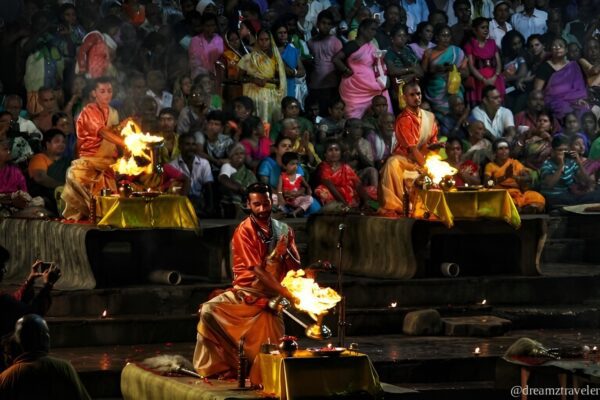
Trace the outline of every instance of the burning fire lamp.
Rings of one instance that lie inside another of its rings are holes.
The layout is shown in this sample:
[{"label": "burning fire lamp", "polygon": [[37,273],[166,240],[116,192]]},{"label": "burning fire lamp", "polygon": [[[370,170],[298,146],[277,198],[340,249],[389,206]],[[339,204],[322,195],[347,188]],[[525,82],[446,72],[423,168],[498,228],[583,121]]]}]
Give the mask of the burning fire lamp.
[{"label": "burning fire lamp", "polygon": [[108,314],[107,315],[107,310],[105,309],[101,314],[100,318],[102,319],[106,319]]},{"label": "burning fire lamp", "polygon": [[425,164],[425,169],[434,186],[446,190],[450,189],[456,184],[452,177],[459,171],[446,162],[441,160],[441,157],[437,154],[432,154],[427,157]]},{"label": "burning fire lamp", "polygon": [[481,303],[479,304],[483,305],[486,305],[487,301],[486,299],[483,299]]},{"label": "burning fire lamp", "polygon": [[133,120],[128,120],[121,131],[121,135],[130,154],[125,155],[117,160],[117,163],[112,166],[113,170],[122,175],[137,176],[144,173],[149,174],[156,172],[160,173],[162,172],[158,165],[158,160],[157,153],[158,149],[164,145],[164,137],[151,135],[146,133],[142,133],[141,129]]},{"label": "burning fire lamp", "polygon": [[394,301],[395,302],[391,302],[389,306],[389,308],[396,308],[398,303]]},{"label": "burning fire lamp", "polygon": [[476,356],[480,356],[481,354],[480,347],[476,347],[473,352],[473,355]]}]

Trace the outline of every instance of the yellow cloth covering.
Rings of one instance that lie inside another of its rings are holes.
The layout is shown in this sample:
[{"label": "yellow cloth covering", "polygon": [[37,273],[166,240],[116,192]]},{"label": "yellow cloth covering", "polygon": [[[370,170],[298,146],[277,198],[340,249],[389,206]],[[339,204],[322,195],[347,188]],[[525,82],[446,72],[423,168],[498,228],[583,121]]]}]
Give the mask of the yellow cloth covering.
[{"label": "yellow cloth covering", "polygon": [[98,226],[110,226],[118,228],[175,228],[199,230],[198,220],[191,202],[186,196],[168,195],[161,195],[154,198],[135,197],[129,198],[121,198],[113,196],[101,196],[97,198],[97,214],[100,219]]},{"label": "yellow cloth covering", "polygon": [[166,399],[173,400],[256,400],[265,399],[256,391],[252,390],[242,391],[237,388],[237,382],[213,380],[207,382],[191,377],[175,377],[163,376],[139,367],[132,363],[128,363],[124,368],[121,374],[121,390],[124,400],[162,400]]},{"label": "yellow cloth covering", "polygon": [[455,192],[446,192],[439,190],[418,190],[417,202],[422,204],[415,205],[415,218],[424,218],[424,211],[428,211],[441,220],[447,227],[451,228],[454,224],[454,219],[469,219],[486,218],[503,220],[511,225],[515,228],[519,228],[521,224],[521,220],[516,207],[508,191],[497,189],[490,190]]},{"label": "yellow cloth covering", "polygon": [[286,358],[280,355],[259,354],[255,363],[259,368],[253,369],[250,379],[253,384],[262,383],[266,395],[276,396],[283,400],[287,399],[292,400],[298,398],[325,398],[340,395],[358,394],[363,393],[366,399],[373,398],[382,392],[378,376],[368,356],[360,353],[351,353],[346,351],[337,357],[315,357],[309,352],[305,350],[298,350],[292,358]]}]

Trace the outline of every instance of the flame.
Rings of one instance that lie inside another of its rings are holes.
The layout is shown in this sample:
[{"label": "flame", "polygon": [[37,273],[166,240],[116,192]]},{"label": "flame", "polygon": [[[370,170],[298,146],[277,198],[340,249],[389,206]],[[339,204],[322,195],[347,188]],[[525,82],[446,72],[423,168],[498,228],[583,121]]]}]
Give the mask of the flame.
[{"label": "flame", "polygon": [[281,284],[289,290],[300,302],[294,305],[298,309],[309,313],[313,319],[317,320],[316,316],[327,313],[327,311],[335,306],[341,299],[338,293],[334,290],[330,288],[321,288],[312,278],[304,278],[305,274],[304,270],[300,269],[296,271],[290,270],[286,275]]},{"label": "flame", "polygon": [[476,347],[474,351],[475,356],[476,355],[479,355],[480,353],[480,348],[478,347]]},{"label": "flame", "polygon": [[[121,131],[121,136],[123,136],[125,144],[131,154],[126,158],[125,156],[118,159],[116,164],[111,167],[119,174],[136,176],[143,173],[150,174],[153,172],[153,156],[149,145],[156,144],[164,141],[163,137],[142,133],[140,128],[133,120],[128,120]],[[143,166],[137,165],[140,158],[148,161]]]},{"label": "flame", "polygon": [[396,308],[397,306],[397,302],[391,302],[390,304],[390,308]]},{"label": "flame", "polygon": [[487,300],[485,299],[480,303],[483,305],[485,305],[487,302]]},{"label": "flame", "polygon": [[104,310],[101,315],[101,318],[106,318],[107,316],[107,310]]},{"label": "flame", "polygon": [[441,157],[437,154],[433,154],[428,156],[425,163],[425,167],[428,174],[431,178],[433,183],[436,185],[440,184],[443,178],[447,176],[451,176],[457,173],[458,171],[446,162],[441,160]]}]

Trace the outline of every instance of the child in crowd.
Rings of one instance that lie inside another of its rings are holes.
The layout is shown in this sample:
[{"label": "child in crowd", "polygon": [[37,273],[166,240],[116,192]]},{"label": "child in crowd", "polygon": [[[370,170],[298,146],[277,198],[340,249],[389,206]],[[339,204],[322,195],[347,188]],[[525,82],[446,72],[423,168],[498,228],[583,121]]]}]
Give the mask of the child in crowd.
[{"label": "child in crowd", "polygon": [[291,152],[286,152],[282,157],[282,163],[285,169],[280,176],[277,189],[277,195],[278,203],[283,210],[290,212],[293,217],[302,217],[311,205],[313,201],[311,188],[301,175],[297,173],[299,160],[299,153]]}]

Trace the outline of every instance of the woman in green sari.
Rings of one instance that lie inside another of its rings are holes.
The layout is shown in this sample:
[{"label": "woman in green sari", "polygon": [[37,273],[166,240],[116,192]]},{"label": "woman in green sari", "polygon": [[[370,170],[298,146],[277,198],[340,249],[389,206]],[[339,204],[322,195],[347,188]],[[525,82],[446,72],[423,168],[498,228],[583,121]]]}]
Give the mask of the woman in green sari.
[{"label": "woman in green sari", "polygon": [[[449,110],[448,99],[450,95],[448,92],[448,81],[449,73],[456,67],[460,74],[463,81],[468,75],[467,59],[462,49],[451,44],[452,40],[452,35],[451,30],[447,25],[439,24],[434,27],[434,39],[436,46],[425,51],[421,64],[427,79],[427,83],[425,89],[425,96],[437,118],[440,118],[448,113]],[[464,90],[461,86],[456,94],[464,98]]]}]

